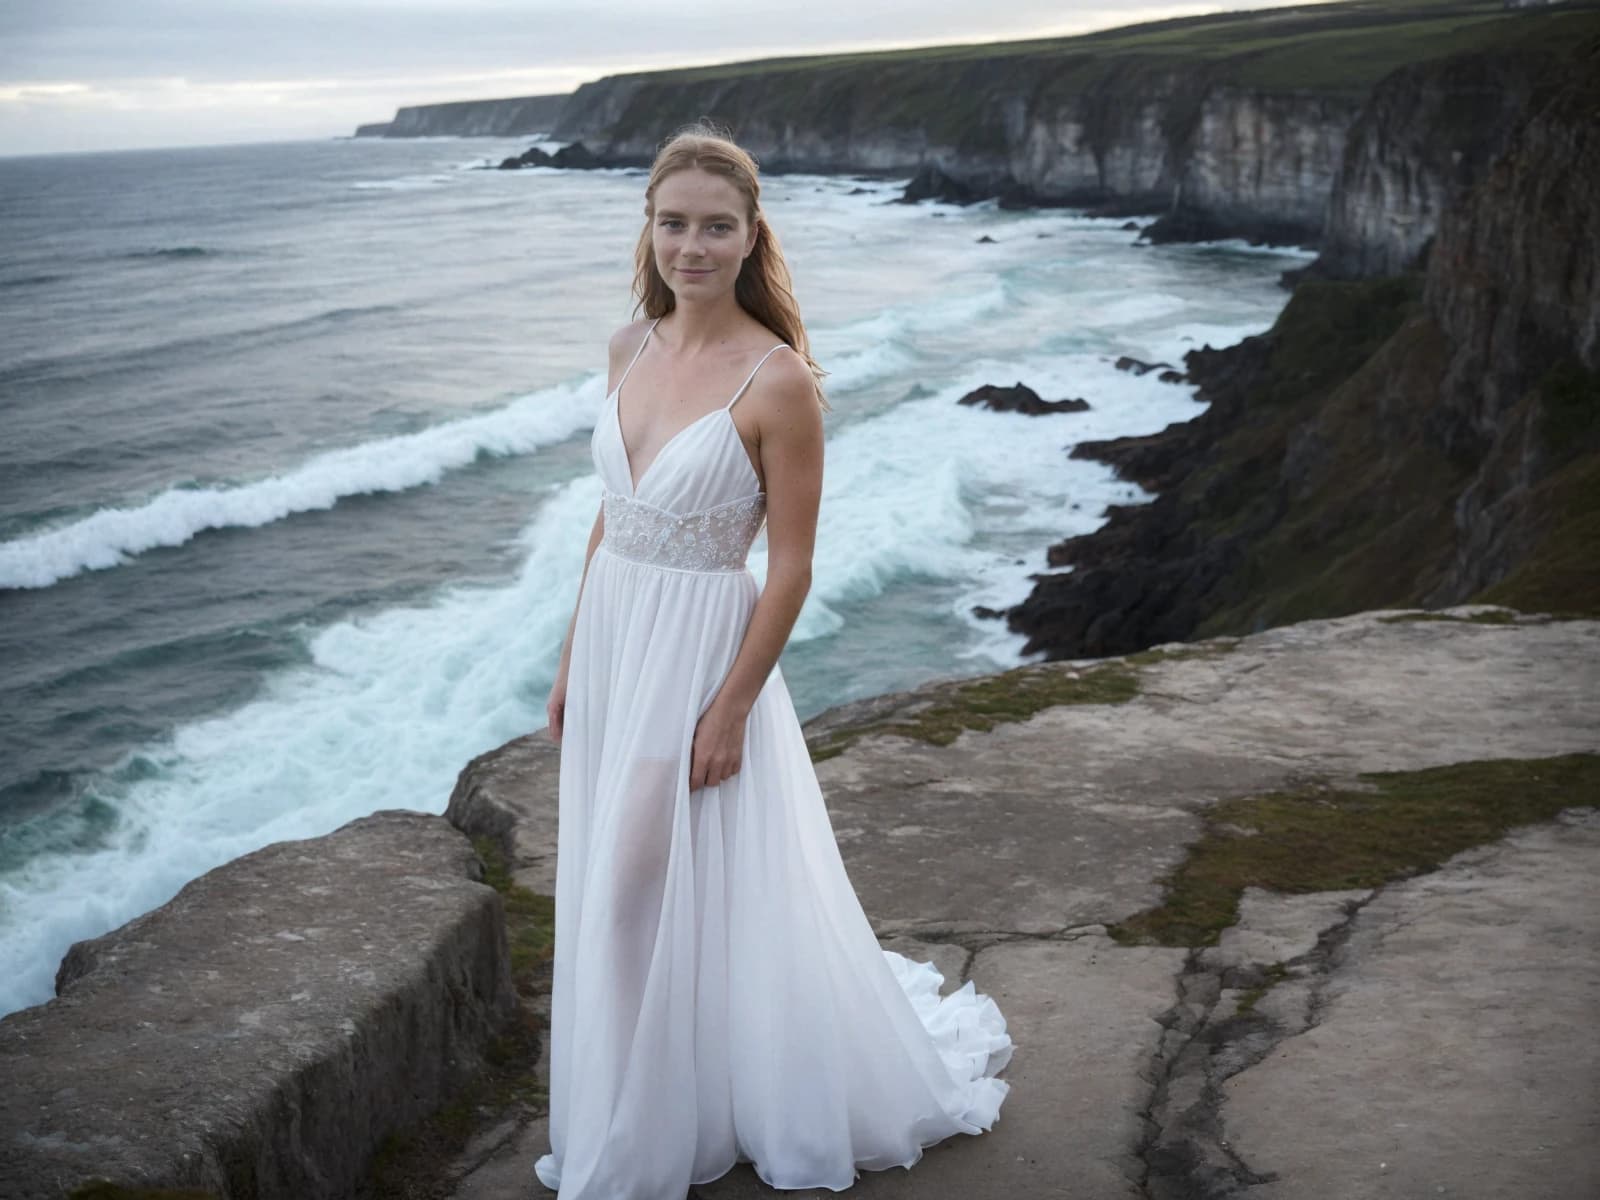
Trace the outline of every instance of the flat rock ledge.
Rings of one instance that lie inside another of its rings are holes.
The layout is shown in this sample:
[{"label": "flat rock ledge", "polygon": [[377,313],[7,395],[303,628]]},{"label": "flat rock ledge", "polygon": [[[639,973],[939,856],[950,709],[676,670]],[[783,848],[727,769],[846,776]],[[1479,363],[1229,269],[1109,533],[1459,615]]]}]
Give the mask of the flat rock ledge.
[{"label": "flat rock ledge", "polygon": [[[1361,788],[1360,773],[1600,752],[1600,625],[1462,608],[1438,613],[1365,613],[1115,659],[1041,664],[1031,685],[1050,702],[947,738],[963,682],[936,683],[835,708],[806,723],[832,823],[855,888],[884,945],[937,964],[950,990],[968,979],[998,1000],[1019,1049],[1005,1074],[1014,1089],[990,1134],[941,1142],[911,1171],[864,1172],[851,1194],[930,1200],[1017,1197],[1153,1200],[1411,1200],[1422,1195],[1589,1200],[1600,1193],[1600,1043],[1588,1035],[1600,1018],[1600,796],[1575,794],[1556,819],[1515,828],[1422,874],[1377,887],[1283,895],[1252,887],[1216,946],[1119,945],[1111,928],[1162,901],[1167,878],[1203,836],[1210,805],[1312,781]],[[161,907],[65,956],[53,1000],[0,1021],[0,1200],[57,1200],[91,1177],[137,1187],[192,1188],[222,1200],[321,1200],[358,1194],[381,1140],[428,1116],[482,1069],[482,1049],[515,1011],[503,905],[469,839],[486,836],[504,852],[516,883],[549,894],[555,885],[557,750],[541,729],[476,758],[462,771],[444,817],[387,809],[315,839],[277,843],[206,873]],[[531,1167],[549,1145],[544,1115],[527,1109],[497,1116],[442,1173],[456,1200],[546,1196]],[[1108,668],[1138,677],[1117,699],[1061,702],[1049,688]],[[746,1165],[691,1191],[690,1200],[734,1200],[773,1194]]]},{"label": "flat rock ledge", "polygon": [[469,840],[437,815],[384,809],[319,838],[274,843],[191,880],[170,902],[101,937],[74,944],[59,967],[54,999],[0,1019],[0,1196],[7,1200],[58,1200],[93,1178],[137,1188],[190,1188],[224,1198],[334,1200],[352,1195],[384,1138],[427,1116],[482,1067],[482,1049],[514,1008],[503,906]]},{"label": "flat rock ledge", "polygon": [[[911,724],[948,701],[951,685],[935,683],[830,709],[805,722],[834,829],[855,887],[883,945],[936,964],[951,989],[968,979],[998,1000],[1019,1049],[1004,1075],[1014,1086],[995,1128],[983,1137],[947,1139],[910,1171],[863,1172],[850,1194],[930,1200],[1017,1197],[1086,1200],[1415,1200],[1419,1196],[1584,1200],[1600,1195],[1600,1043],[1591,1036],[1600,1008],[1600,796],[1574,794],[1561,816],[1452,857],[1434,871],[1379,887],[1287,895],[1247,889],[1237,923],[1213,947],[1121,946],[1107,929],[1161,901],[1165,878],[1199,839],[1211,804],[1315,781],[1361,789],[1361,772],[1418,770],[1486,759],[1533,759],[1600,751],[1600,621],[1561,621],[1465,606],[1436,612],[1370,612],[1276,628],[1246,637],[1156,648],[1172,653],[1042,664],[1044,671],[1085,674],[1118,661],[1137,667],[1139,692],[1122,703],[1063,703],[937,744],[872,730]],[[541,730],[479,757],[461,775],[448,811],[453,823],[499,842],[518,882],[545,893],[554,886],[557,751]],[[550,1143],[544,1118],[502,1128],[452,1169],[456,1200],[550,1196],[531,1171]],[[823,1200],[833,1193],[773,1193],[744,1165],[691,1191],[691,1200],[792,1196]]]}]

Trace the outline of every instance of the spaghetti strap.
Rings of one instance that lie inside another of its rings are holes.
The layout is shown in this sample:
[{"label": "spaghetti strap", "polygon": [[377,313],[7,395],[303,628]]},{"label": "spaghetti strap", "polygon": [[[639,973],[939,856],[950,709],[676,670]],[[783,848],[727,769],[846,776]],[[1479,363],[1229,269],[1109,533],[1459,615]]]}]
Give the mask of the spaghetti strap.
[{"label": "spaghetti strap", "polygon": [[619,392],[634,364],[642,353],[645,345],[648,341],[656,326],[662,318],[659,317],[652,321],[640,343],[638,348],[612,392]]},{"label": "spaghetti strap", "polygon": [[725,406],[725,410],[730,410],[739,400],[761,366],[771,354],[786,346],[787,342],[781,342],[771,348],[755,366],[728,404]]}]

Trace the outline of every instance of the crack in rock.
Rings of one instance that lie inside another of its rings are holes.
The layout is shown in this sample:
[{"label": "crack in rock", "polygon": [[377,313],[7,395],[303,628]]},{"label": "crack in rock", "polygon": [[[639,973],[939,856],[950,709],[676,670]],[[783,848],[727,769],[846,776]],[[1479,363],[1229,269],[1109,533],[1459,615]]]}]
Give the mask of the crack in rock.
[{"label": "crack in rock", "polygon": [[1135,1151],[1145,1168],[1136,1183],[1146,1200],[1228,1200],[1277,1176],[1253,1170],[1230,1146],[1221,1110],[1225,1081],[1261,1061],[1282,1043],[1319,1024],[1326,1002],[1323,994],[1356,918],[1377,892],[1368,890],[1283,896],[1249,888],[1240,904],[1241,920],[1223,934],[1217,946],[1192,950],[1176,978],[1177,1000],[1157,1018],[1164,1030],[1144,1078],[1152,1085],[1150,1100],[1140,1115],[1146,1131]]}]

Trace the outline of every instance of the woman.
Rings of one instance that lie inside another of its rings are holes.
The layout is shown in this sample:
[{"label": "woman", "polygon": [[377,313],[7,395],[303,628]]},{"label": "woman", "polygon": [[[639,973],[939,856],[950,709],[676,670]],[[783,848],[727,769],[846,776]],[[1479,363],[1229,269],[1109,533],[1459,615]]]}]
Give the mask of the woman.
[{"label": "woman", "polygon": [[[649,319],[622,328],[611,342],[611,388],[591,445],[604,493],[548,708],[551,736],[561,745],[555,958],[550,1037],[550,1142],[535,1172],[566,1200],[675,1200],[747,1159],[772,1187],[846,1189],[862,1169],[912,1165],[926,1146],[956,1132],[977,1133],[993,1125],[1008,1084],[994,1077],[1013,1050],[998,1008],[969,984],[940,1001],[938,972],[880,948],[848,880],[778,659],[808,591],[823,465],[822,396],[778,242],[760,209],[756,165],[747,153],[704,124],[671,138],[651,168],[634,285]],[[744,559],[764,520],[769,534],[766,584],[759,589]]]}]

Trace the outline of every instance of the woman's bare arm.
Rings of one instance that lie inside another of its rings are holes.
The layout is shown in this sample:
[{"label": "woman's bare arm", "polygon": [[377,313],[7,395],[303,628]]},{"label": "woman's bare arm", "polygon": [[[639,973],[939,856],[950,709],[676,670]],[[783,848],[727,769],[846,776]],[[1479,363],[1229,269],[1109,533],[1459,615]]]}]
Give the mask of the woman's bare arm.
[{"label": "woman's bare arm", "polygon": [[748,623],[738,654],[701,722],[690,771],[690,787],[719,783],[739,768],[744,722],[785,646],[810,588],[816,529],[823,477],[824,429],[811,371],[797,355],[780,354],[784,368],[767,381],[755,403],[761,463],[767,496],[768,563],[765,583]]}]

